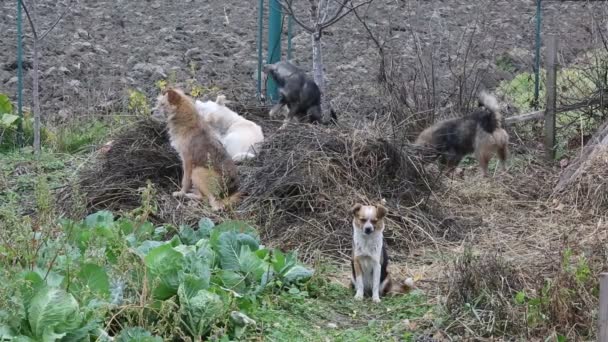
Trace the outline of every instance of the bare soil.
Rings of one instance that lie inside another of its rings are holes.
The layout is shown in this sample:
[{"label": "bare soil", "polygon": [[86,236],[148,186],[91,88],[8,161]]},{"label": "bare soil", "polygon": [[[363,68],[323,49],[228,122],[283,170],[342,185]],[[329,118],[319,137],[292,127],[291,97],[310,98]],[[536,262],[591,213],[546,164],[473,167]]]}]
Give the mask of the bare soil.
[{"label": "bare soil", "polygon": [[[170,1],[148,0],[80,0],[72,5],[70,11],[43,43],[41,54],[41,80],[42,108],[47,119],[64,120],[77,116],[124,110],[127,89],[139,89],[153,100],[156,91],[154,81],[170,78],[182,83],[193,78],[200,84],[209,88],[216,86],[231,99],[240,102],[255,102],[256,66],[257,2],[252,0]],[[450,88],[449,77],[456,72],[448,67],[466,54],[469,61],[479,61],[484,85],[492,89],[498,82],[521,70],[531,70],[533,60],[535,4],[531,0],[439,1],[376,0],[369,9],[363,8],[359,10],[381,42],[385,42],[389,54],[395,58],[395,67],[411,72],[418,60],[433,61],[435,73],[447,81],[437,87]],[[332,106],[339,112],[363,118],[376,110],[378,59],[376,48],[362,26],[354,16],[350,15],[326,31],[324,38],[324,57]],[[559,35],[563,63],[567,63],[581,51],[593,46],[592,32],[603,23],[605,9],[601,2],[546,2],[544,6],[543,34],[554,33]],[[16,93],[16,6],[11,0],[0,3],[0,33],[3,47],[0,51],[0,91],[14,98]],[[310,37],[295,26],[293,42],[293,59],[307,69],[312,65]],[[40,0],[38,4],[39,31],[48,28],[65,6],[66,1]],[[29,24],[25,21],[26,106],[30,104],[32,48]],[[471,41],[471,49],[462,50]]]}]

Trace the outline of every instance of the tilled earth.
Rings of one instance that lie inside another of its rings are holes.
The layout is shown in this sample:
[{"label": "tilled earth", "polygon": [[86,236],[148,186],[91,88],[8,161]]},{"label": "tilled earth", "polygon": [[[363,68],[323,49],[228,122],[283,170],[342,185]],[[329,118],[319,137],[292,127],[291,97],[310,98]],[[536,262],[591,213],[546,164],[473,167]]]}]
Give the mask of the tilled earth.
[{"label": "tilled earth", "polygon": [[[139,89],[152,100],[157,90],[155,82],[162,79],[174,80],[185,85],[195,82],[209,89],[216,87],[234,101],[251,103],[256,101],[257,33],[257,1],[249,0],[77,0],[72,5],[70,11],[44,41],[41,51],[41,91],[43,112],[47,120],[65,120],[78,116],[124,110],[128,89]],[[453,87],[453,82],[467,72],[458,64],[481,70],[481,84],[491,88],[520,70],[531,70],[533,58],[535,2],[530,0],[418,0],[376,0],[369,8],[363,7],[358,11],[394,61],[393,68],[402,72],[407,83],[420,73],[420,64],[432,65],[439,91]],[[332,106],[339,112],[365,116],[374,111],[378,100],[377,79],[379,60],[376,47],[361,23],[351,14],[327,30],[324,39],[324,57]],[[593,39],[598,28],[604,30],[605,5],[600,2],[547,2],[544,6],[544,33],[557,33],[560,40],[561,61],[567,63],[581,52],[600,44]],[[16,97],[16,6],[14,1],[3,0],[0,4],[0,40],[0,92]],[[293,40],[294,60],[310,70],[311,64],[310,37],[296,26]],[[68,1],[38,0],[39,32],[49,27]],[[30,105],[31,77],[31,37],[29,25],[24,21],[26,32],[26,105]],[[308,2],[298,1],[296,5],[305,6]],[[308,13],[301,8],[301,15]]]}]

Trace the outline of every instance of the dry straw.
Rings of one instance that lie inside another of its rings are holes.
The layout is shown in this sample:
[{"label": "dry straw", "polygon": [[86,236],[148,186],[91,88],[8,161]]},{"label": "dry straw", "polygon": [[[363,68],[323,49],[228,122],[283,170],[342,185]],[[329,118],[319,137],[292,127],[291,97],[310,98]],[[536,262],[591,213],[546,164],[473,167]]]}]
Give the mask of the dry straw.
[{"label": "dry straw", "polygon": [[319,253],[338,256],[347,254],[351,246],[350,208],[357,202],[376,204],[385,199],[389,212],[387,238],[397,253],[406,253],[413,243],[434,240],[447,223],[453,225],[453,221],[443,219],[441,209],[432,196],[433,183],[437,178],[426,173],[413,147],[404,143],[394,143],[378,129],[355,130],[343,128],[299,124],[267,135],[267,139],[259,149],[258,157],[239,166],[241,177],[241,188],[246,197],[234,211],[215,216],[206,205],[189,201],[178,201],[170,196],[177,189],[181,175],[179,158],[170,145],[164,124],[148,118],[132,125],[116,135],[111,149],[100,156],[79,174],[79,188],[85,200],[88,212],[103,209],[119,211],[137,208],[141,202],[140,191],[149,179],[156,189],[157,214],[151,218],[159,223],[190,224],[205,216],[219,220],[227,218],[243,218],[257,223],[266,243],[288,249],[297,249],[307,259]]}]

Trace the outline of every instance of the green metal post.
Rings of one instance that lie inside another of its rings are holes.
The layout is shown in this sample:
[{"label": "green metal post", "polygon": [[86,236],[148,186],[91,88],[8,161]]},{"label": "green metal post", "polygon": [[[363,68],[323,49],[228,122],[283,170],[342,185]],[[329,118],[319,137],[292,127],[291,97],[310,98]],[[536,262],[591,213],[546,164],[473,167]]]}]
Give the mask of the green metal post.
[{"label": "green metal post", "polygon": [[257,81],[257,93],[258,99],[261,99],[262,85],[262,70],[263,58],[262,53],[263,55],[262,48],[263,25],[264,5],[264,0],[259,0],[258,7],[258,39],[257,44],[258,58]]},{"label": "green metal post", "polygon": [[[269,65],[277,62],[281,59],[281,41],[282,19],[280,0],[269,0],[270,9],[269,10],[268,54],[267,59]],[[269,77],[267,88],[267,97],[273,102],[278,101],[278,93],[276,83]]]},{"label": "green metal post", "polygon": [[542,8],[542,0],[537,0],[536,17],[536,26],[535,59],[535,73],[534,96],[534,106],[538,111],[539,103],[540,77],[540,60],[541,38],[541,30]]},{"label": "green metal post", "polygon": [[287,55],[287,59],[289,62],[292,58],[292,38],[293,24],[293,20],[292,16],[289,16],[288,21],[288,38]]},{"label": "green metal post", "polygon": [[23,98],[22,100],[23,92],[23,45],[22,41],[23,37],[22,32],[22,8],[20,0],[17,0],[17,66],[18,88],[17,100],[18,104],[18,115],[19,117],[17,129],[17,143],[18,147],[23,147]]}]

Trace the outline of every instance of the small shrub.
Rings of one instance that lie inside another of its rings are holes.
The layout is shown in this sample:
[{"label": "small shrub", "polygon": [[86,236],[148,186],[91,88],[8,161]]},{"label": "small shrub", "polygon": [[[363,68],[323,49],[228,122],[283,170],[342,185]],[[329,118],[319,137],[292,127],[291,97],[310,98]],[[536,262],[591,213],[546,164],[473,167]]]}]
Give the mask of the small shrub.
[{"label": "small shrub", "polygon": [[137,116],[149,116],[151,112],[150,106],[148,102],[147,97],[142,93],[136,90],[129,90],[128,93],[129,98],[128,103],[128,110],[132,113]]},{"label": "small shrub", "polygon": [[[21,120],[23,132],[22,141],[23,145],[32,145],[34,138],[34,131],[33,126],[34,122],[33,118],[29,112],[24,112],[21,119],[16,114],[15,116],[14,108],[9,99],[5,94],[0,94],[0,151],[7,151],[19,148],[18,143],[18,125]],[[52,135],[52,133],[44,127],[41,127],[41,140],[43,144],[47,143]]]}]

